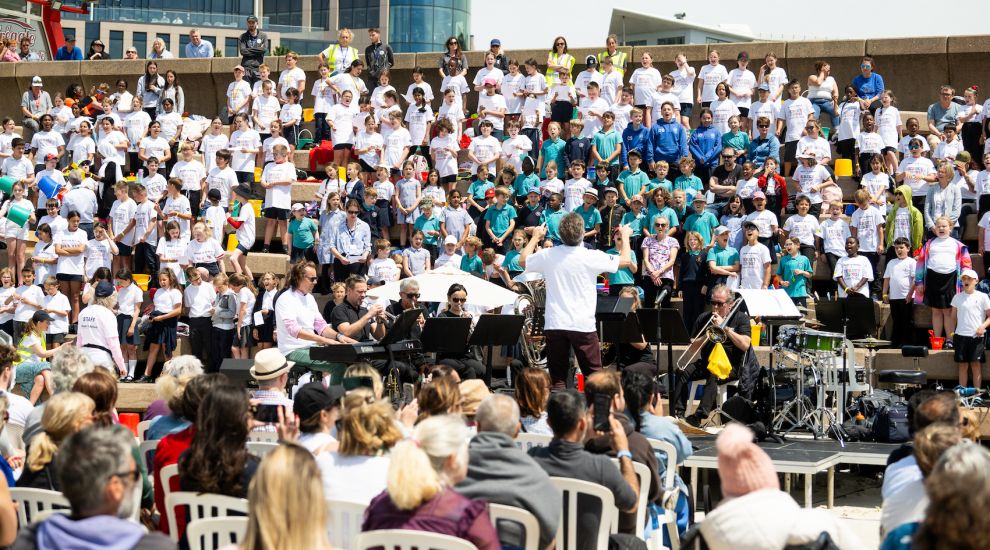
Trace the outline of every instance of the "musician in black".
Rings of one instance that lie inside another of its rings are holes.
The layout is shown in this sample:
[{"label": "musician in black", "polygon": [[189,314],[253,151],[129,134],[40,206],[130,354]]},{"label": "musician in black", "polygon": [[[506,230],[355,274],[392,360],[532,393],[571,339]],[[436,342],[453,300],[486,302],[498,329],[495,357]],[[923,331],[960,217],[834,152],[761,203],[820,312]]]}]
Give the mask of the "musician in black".
[{"label": "musician in black", "polygon": [[[361,307],[367,292],[367,283],[364,277],[359,275],[350,275],[345,282],[346,291],[344,301],[334,309],[331,315],[331,326],[340,333],[361,342],[376,342],[385,336],[386,329],[384,312],[385,308],[378,303],[368,308]],[[394,361],[390,364],[384,360],[374,360],[370,363],[382,374],[383,378],[388,376],[388,368],[393,367],[397,368],[403,382],[415,382],[416,375],[411,366],[400,361]]]},{"label": "musician in black", "polygon": [[[713,311],[702,314],[696,322],[691,334],[698,334],[711,318],[715,326],[724,326],[726,341],[722,344],[732,367],[728,380],[739,380],[739,393],[748,400],[752,395],[759,368],[751,342],[749,315],[743,308],[737,309],[726,324],[724,317],[732,311],[735,300],[733,292],[725,285],[717,285],[712,291],[710,301]],[[695,380],[706,380],[701,400],[697,410],[685,420],[690,424],[697,427],[707,417],[714,405],[718,383],[724,383],[708,370],[709,357],[714,347],[713,343],[707,340],[706,334],[702,333],[693,342],[692,346],[701,345],[701,351],[694,362],[688,365],[677,377],[673,392],[673,405],[671,406],[674,416],[682,417],[685,411],[690,383]]]},{"label": "musician in black", "polygon": [[[418,301],[420,297],[420,288],[418,282],[413,279],[406,278],[400,282],[399,293],[400,301],[392,302],[384,309],[393,319],[400,315],[405,311],[418,307]],[[409,360],[418,372],[428,361],[425,354],[416,352],[409,355]],[[417,320],[416,324],[412,326],[409,336],[409,338],[416,340],[420,339],[425,321],[425,317],[421,316]]]},{"label": "musician in black", "polygon": [[[457,372],[461,380],[475,379],[483,377],[485,373],[485,367],[479,359],[476,350],[471,346],[462,354],[447,354],[437,353],[436,363],[449,366]],[[463,285],[454,283],[447,291],[447,305],[438,313],[437,318],[457,318],[464,317],[468,318],[472,316],[464,309],[467,299],[467,291]]]},{"label": "musician in black", "polygon": [[645,374],[652,377],[656,375],[656,366],[651,347],[642,336],[642,330],[636,317],[636,312],[641,306],[637,289],[633,287],[625,287],[619,292],[619,297],[633,299],[624,334],[633,331],[638,332],[640,342],[620,343],[617,346],[619,364],[624,372],[631,369]]}]

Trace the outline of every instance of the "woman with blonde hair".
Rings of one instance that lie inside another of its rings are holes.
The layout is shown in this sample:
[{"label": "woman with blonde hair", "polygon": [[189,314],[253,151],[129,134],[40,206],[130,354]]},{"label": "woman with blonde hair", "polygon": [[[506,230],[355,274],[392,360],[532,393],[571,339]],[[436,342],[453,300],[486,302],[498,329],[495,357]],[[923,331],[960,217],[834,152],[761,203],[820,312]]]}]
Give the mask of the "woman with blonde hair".
[{"label": "woman with blonde hair", "polygon": [[239,549],[293,550],[298,549],[330,550],[327,524],[327,507],[318,467],[311,453],[297,444],[283,444],[267,455],[250,484],[248,494],[249,508],[247,532]]},{"label": "woman with blonde hair", "polygon": [[468,442],[470,434],[461,417],[454,415],[442,415],[427,419],[416,426],[411,438],[396,445],[388,472],[386,492],[375,497],[368,506],[361,530],[404,529],[427,531],[461,538],[469,541],[481,550],[501,548],[485,502],[464,497],[453,490],[454,486],[465,478],[468,465]]},{"label": "woman with blonde hair", "polygon": [[42,431],[31,439],[28,449],[25,467],[17,483],[18,487],[36,488],[57,491],[62,490],[55,464],[55,456],[61,443],[66,439],[92,423],[95,404],[91,398],[79,392],[64,392],[55,395],[47,401],[42,416]]},{"label": "woman with blonde hair", "polygon": [[390,404],[384,400],[376,399],[368,389],[362,388],[349,392],[343,399],[343,409],[338,430],[338,451],[318,454],[317,460],[322,476],[325,497],[329,499],[342,499],[358,502],[368,502],[385,488],[385,481],[390,462],[389,452],[403,437]]},{"label": "woman with blonde hair", "polygon": [[383,395],[383,383],[381,375],[371,364],[364,362],[351,364],[345,371],[342,382],[345,390],[349,392],[356,389],[363,387],[369,388],[373,393],[375,399],[381,399]]}]

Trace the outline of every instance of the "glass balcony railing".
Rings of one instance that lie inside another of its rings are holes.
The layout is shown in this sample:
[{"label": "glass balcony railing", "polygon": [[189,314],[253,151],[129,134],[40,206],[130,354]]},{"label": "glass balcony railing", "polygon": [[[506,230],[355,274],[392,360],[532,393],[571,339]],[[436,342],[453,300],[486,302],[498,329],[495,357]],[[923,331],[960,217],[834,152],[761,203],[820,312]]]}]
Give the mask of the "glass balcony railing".
[{"label": "glass balcony railing", "polygon": [[[170,25],[234,28],[243,28],[245,24],[245,16],[240,14],[209,13],[172,10],[157,10],[98,5],[93,5],[89,15],[64,13],[63,17],[70,19],[80,19],[92,21],[113,21]],[[261,25],[263,29],[266,25],[269,18],[262,18]]]}]

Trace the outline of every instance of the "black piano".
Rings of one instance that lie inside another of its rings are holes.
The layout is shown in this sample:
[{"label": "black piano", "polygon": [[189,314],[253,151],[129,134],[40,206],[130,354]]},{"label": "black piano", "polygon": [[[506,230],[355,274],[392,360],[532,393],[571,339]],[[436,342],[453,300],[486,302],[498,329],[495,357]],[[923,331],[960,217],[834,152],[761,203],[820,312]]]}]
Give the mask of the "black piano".
[{"label": "black piano", "polygon": [[351,363],[376,359],[388,359],[391,354],[413,353],[422,351],[420,340],[403,340],[389,344],[367,342],[363,343],[316,346],[310,348],[310,355],[313,360],[342,363]]}]

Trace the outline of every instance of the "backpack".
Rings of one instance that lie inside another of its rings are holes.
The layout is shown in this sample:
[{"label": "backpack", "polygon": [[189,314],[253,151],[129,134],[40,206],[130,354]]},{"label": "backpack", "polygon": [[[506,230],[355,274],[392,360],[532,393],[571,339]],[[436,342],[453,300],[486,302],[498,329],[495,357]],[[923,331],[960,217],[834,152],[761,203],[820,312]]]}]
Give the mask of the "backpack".
[{"label": "backpack", "polygon": [[883,405],[878,409],[871,428],[874,439],[878,442],[885,443],[902,443],[910,440],[907,403],[897,402],[889,405]]}]

